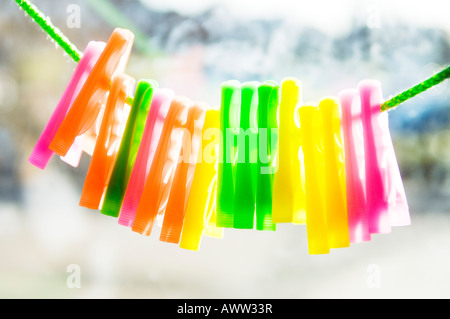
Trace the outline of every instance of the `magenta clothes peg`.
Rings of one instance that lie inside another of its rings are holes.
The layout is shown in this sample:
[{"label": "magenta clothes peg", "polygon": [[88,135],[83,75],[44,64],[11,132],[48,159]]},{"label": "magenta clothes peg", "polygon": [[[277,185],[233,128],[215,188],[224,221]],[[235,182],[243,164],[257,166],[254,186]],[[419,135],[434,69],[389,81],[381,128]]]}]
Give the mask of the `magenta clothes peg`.
[{"label": "magenta clothes peg", "polygon": [[[30,163],[39,168],[44,169],[47,165],[54,153],[49,147],[54,137],[65,117],[67,112],[78,94],[86,79],[104,48],[106,44],[103,42],[90,41],[87,46],[82,57],[79,62],[70,81],[63,94],[51,117],[39,138],[29,158]],[[77,166],[80,160],[82,149],[77,145],[73,145],[66,156],[61,159],[73,166]]]},{"label": "magenta clothes peg", "polygon": [[361,101],[365,156],[366,192],[368,214],[369,230],[372,233],[386,233],[391,231],[391,226],[396,226],[409,225],[410,221],[409,210],[404,189],[389,130],[388,119],[388,112],[380,112],[380,106],[382,102],[382,96],[381,85],[378,81],[372,80],[364,80],[359,83],[358,87]]},{"label": "magenta clothes peg", "polygon": [[157,89],[153,96],[142,139],[137,155],[126,191],[118,220],[118,223],[124,226],[131,227],[133,223],[143,189],[144,189],[145,181],[150,169],[160,137],[168,111],[175,93],[169,89]]},{"label": "magenta clothes peg", "polygon": [[361,106],[358,91],[355,89],[347,89],[339,93],[342,117],[342,128],[344,144],[346,183],[347,213],[349,231],[350,243],[357,243],[371,240],[369,229],[365,195],[365,169],[364,144],[361,115]]}]

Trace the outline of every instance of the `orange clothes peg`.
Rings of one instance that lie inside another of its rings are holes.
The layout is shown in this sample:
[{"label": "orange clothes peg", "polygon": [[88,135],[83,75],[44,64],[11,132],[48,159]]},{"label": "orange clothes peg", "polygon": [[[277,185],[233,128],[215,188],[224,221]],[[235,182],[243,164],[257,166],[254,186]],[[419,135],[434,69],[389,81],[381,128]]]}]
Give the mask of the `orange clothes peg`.
[{"label": "orange clothes peg", "polygon": [[201,140],[201,147],[199,151],[191,188],[188,199],[180,241],[180,248],[192,250],[198,250],[200,245],[201,239],[203,234],[213,237],[221,237],[223,234],[223,228],[216,226],[215,206],[216,202],[217,170],[218,154],[222,136],[220,129],[219,110],[210,109],[206,111]]},{"label": "orange clothes peg", "polygon": [[[50,145],[50,149],[61,156],[65,156],[77,137],[86,133],[91,129],[98,118],[106,102],[109,89],[115,74],[123,73],[127,64],[134,39],[133,33],[128,30],[116,28],[113,32],[97,62],[94,66],[81,90],[67,114]],[[85,148],[93,150],[92,144],[86,144]]]},{"label": "orange clothes peg", "polygon": [[132,228],[131,230],[147,236],[150,236],[156,217],[164,212],[173,180],[175,169],[178,161],[184,132],[182,129],[186,123],[188,111],[191,105],[191,101],[186,98],[176,97],[172,102],[167,115],[155,155],[141,196]]},{"label": "orange clothes peg", "polygon": [[174,243],[178,244],[180,239],[185,213],[186,204],[188,200],[200,145],[201,134],[205,119],[205,112],[206,105],[194,105],[189,110],[187,117],[186,130],[183,136],[182,154],[180,154],[179,162],[176,169],[166,208],[164,214],[164,219],[161,230],[160,240],[166,242]]},{"label": "orange clothes peg", "polygon": [[110,178],[121,140],[130,108],[125,102],[126,98],[132,94],[132,90],[136,81],[131,77],[124,74],[119,74],[114,77],[108,98],[94,151],[90,163],[84,184],[80,201],[80,206],[92,209],[99,209],[101,201]]}]

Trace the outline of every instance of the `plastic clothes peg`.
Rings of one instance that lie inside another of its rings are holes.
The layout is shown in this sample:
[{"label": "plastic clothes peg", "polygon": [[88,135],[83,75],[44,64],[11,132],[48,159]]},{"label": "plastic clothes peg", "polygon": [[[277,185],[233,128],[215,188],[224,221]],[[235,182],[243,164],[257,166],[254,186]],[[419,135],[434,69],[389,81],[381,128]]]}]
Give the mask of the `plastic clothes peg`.
[{"label": "plastic clothes peg", "polygon": [[155,155],[148,175],[146,180],[132,227],[132,231],[148,236],[151,234],[154,223],[157,217],[162,215],[166,207],[169,193],[172,183],[176,166],[178,162],[184,130],[183,129],[186,123],[188,111],[192,103],[189,99],[181,97],[175,97],[172,102],[167,115]]},{"label": "plastic clothes peg", "polygon": [[206,219],[207,220],[209,216],[209,222],[207,222],[207,225],[204,231],[204,235],[208,237],[217,238],[223,238],[224,234],[224,229],[221,227],[217,227],[216,222],[216,198],[217,180],[215,180],[215,183],[213,188],[211,192],[212,194],[211,198],[208,202],[209,206],[207,210]]},{"label": "plastic clothes peg", "polygon": [[377,81],[371,80],[360,81],[358,87],[361,101],[365,151],[365,162],[367,206],[369,217],[369,231],[372,233],[386,233],[391,231],[391,226],[410,225],[410,217],[404,189],[389,130],[388,117],[388,113],[379,111],[382,100],[381,84]]},{"label": "plastic clothes peg", "polygon": [[198,250],[200,245],[203,234],[218,237],[223,235],[222,228],[215,227],[215,214],[218,154],[221,138],[221,133],[219,127],[219,110],[210,109],[206,111],[204,125],[202,131],[202,137],[201,150],[199,151],[191,188],[187,203],[185,216],[179,246],[184,249]]},{"label": "plastic clothes peg", "polygon": [[350,243],[357,243],[371,240],[368,224],[368,219],[365,195],[365,172],[364,141],[361,114],[361,105],[357,89],[347,89],[339,92],[339,98],[341,106],[342,118],[342,129],[344,146],[346,183],[347,213]]},{"label": "plastic clothes peg", "polygon": [[345,163],[344,152],[341,134],[341,116],[338,102],[333,98],[323,98],[319,104],[319,109],[322,123],[323,169],[325,179],[323,181],[324,199],[324,208],[326,215],[328,242],[330,248],[337,248],[348,247],[350,244],[348,222],[347,217],[345,169]]},{"label": "plastic clothes peg", "polygon": [[80,201],[80,206],[92,209],[99,209],[102,198],[109,181],[116,158],[126,121],[130,110],[129,106],[125,102],[126,98],[131,95],[134,88],[135,80],[130,76],[123,74],[119,74],[114,77],[106,105],[97,141],[90,163],[85,180]]},{"label": "plastic clothes peg", "polygon": [[112,80],[115,74],[124,72],[130,53],[134,38],[132,31],[117,28],[113,32],[101,54],[72,105],[63,121],[50,145],[50,149],[61,156],[65,156],[74,142],[76,137],[85,134],[94,124],[98,119],[100,113],[105,104]]},{"label": "plastic clothes peg", "polygon": [[298,115],[297,106],[300,100],[300,84],[296,79],[288,78],[283,81],[281,88],[281,95],[279,109],[279,137],[277,163],[277,169],[274,176],[273,192],[272,197],[272,219],[274,223],[285,223],[294,222],[300,224],[305,224],[305,193],[302,180],[302,171],[301,166],[304,164],[300,161],[301,147],[301,139],[300,130],[298,126]]},{"label": "plastic clothes peg", "polygon": [[233,80],[222,83],[221,90],[220,123],[220,127],[223,138],[223,143],[220,149],[218,168],[217,193],[216,204],[216,222],[218,227],[233,227],[234,221],[235,176],[237,153],[237,136],[239,132],[240,108],[241,93],[240,89],[241,85],[238,81]]},{"label": "plastic clothes peg", "polygon": [[322,125],[319,110],[316,106],[308,106],[306,105],[299,108],[300,122],[302,136],[302,145],[304,158],[305,178],[306,210],[306,224],[308,243],[308,249],[310,254],[324,254],[329,253],[327,222],[324,201],[325,203],[323,184],[325,176],[322,165],[323,161],[322,146]]},{"label": "plastic clothes peg", "polygon": [[119,215],[125,193],[141,141],[152,99],[154,91],[158,85],[154,80],[139,80],[137,85],[130,112],[114,166],[107,188],[100,213],[114,217],[118,217]]},{"label": "plastic clothes peg", "polygon": [[257,136],[258,132],[257,121],[258,93],[259,82],[247,82],[242,84],[241,91],[241,104],[240,111],[239,132],[237,135],[237,154],[235,182],[234,210],[233,227],[241,229],[254,229],[256,193],[256,174],[258,150],[257,145]]},{"label": "plastic clothes peg", "polygon": [[276,230],[276,225],[272,220],[272,191],[274,175],[276,170],[275,161],[278,139],[278,131],[277,114],[279,102],[279,87],[278,83],[271,81],[266,81],[258,87],[258,116],[257,120],[258,124],[258,148],[256,176],[257,176],[256,191],[256,230]]},{"label": "plastic clothes peg", "polygon": [[169,89],[158,89],[154,92],[151,104],[141,142],[125,193],[123,202],[118,221],[119,224],[129,227],[131,227],[135,216],[146,178],[150,169],[161,134],[170,104],[174,96],[174,92]]},{"label": "plastic clothes peg", "polygon": [[180,157],[175,172],[166,208],[164,214],[164,218],[161,230],[160,240],[166,242],[178,244],[179,243],[185,215],[185,211],[187,202],[192,185],[192,181],[194,174],[200,146],[200,141],[205,118],[206,104],[199,103],[194,105],[189,109],[187,117],[185,132],[183,136],[183,140]]},{"label": "plastic clothes peg", "polygon": [[[54,153],[49,147],[51,142],[64,119],[75,98],[76,98],[84,83],[105,46],[105,43],[91,41],[88,44],[76,68],[70,81],[63,94],[52,115],[40,136],[29,158],[30,163],[39,168],[44,169],[47,165]],[[80,151],[74,151],[74,153],[71,157],[71,160],[68,160],[71,165],[76,166],[78,163],[81,156]]]}]

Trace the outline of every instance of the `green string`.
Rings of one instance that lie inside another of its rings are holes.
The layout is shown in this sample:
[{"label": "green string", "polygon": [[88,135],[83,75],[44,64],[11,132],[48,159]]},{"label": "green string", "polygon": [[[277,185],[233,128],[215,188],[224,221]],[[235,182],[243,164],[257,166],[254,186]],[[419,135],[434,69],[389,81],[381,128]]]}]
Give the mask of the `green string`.
[{"label": "green string", "polygon": [[83,54],[65,37],[63,33],[52,24],[49,18],[39,11],[33,4],[26,0],[15,0],[18,5],[48,34],[77,64]]},{"label": "green string", "polygon": [[380,107],[381,111],[385,111],[390,110],[401,103],[430,88],[438,84],[446,79],[450,77],[450,66],[424,81],[405,91],[382,103]]},{"label": "green string", "polygon": [[[27,0],[15,0],[18,5],[50,36],[77,64],[81,60],[82,54],[67,38],[63,33],[50,22],[50,19],[40,12],[38,8]],[[133,98],[128,96],[125,102],[132,106]]]}]

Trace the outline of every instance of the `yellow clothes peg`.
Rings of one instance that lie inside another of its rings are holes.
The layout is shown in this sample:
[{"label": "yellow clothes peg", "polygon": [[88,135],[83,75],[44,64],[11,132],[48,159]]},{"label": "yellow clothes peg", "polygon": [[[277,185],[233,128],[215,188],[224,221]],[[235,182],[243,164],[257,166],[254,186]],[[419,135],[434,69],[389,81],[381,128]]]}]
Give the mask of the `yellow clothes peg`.
[{"label": "yellow clothes peg", "polygon": [[305,176],[306,214],[306,224],[308,243],[308,249],[310,254],[324,254],[329,253],[329,248],[327,222],[325,210],[323,181],[325,176],[322,165],[324,159],[322,151],[322,132],[319,109],[315,106],[303,105],[299,110],[302,144],[304,160]]},{"label": "yellow clothes peg", "polygon": [[344,151],[341,133],[341,116],[338,102],[333,98],[323,98],[319,104],[319,109],[322,123],[321,127],[322,133],[322,143],[323,149],[322,153],[324,178],[322,182],[324,198],[324,207],[326,218],[329,248],[335,248],[348,247],[350,243],[347,213],[346,196],[345,168]]},{"label": "yellow clothes peg", "polygon": [[298,125],[298,114],[296,110],[300,99],[300,89],[301,84],[296,79],[288,78],[283,81],[281,88],[281,97],[278,111],[279,121],[279,139],[277,156],[276,170],[274,178],[272,201],[272,219],[274,223],[288,223],[292,222],[300,224],[304,224],[306,220],[305,209],[305,193],[302,178],[302,171],[301,167],[302,163],[299,159],[301,135]]}]

